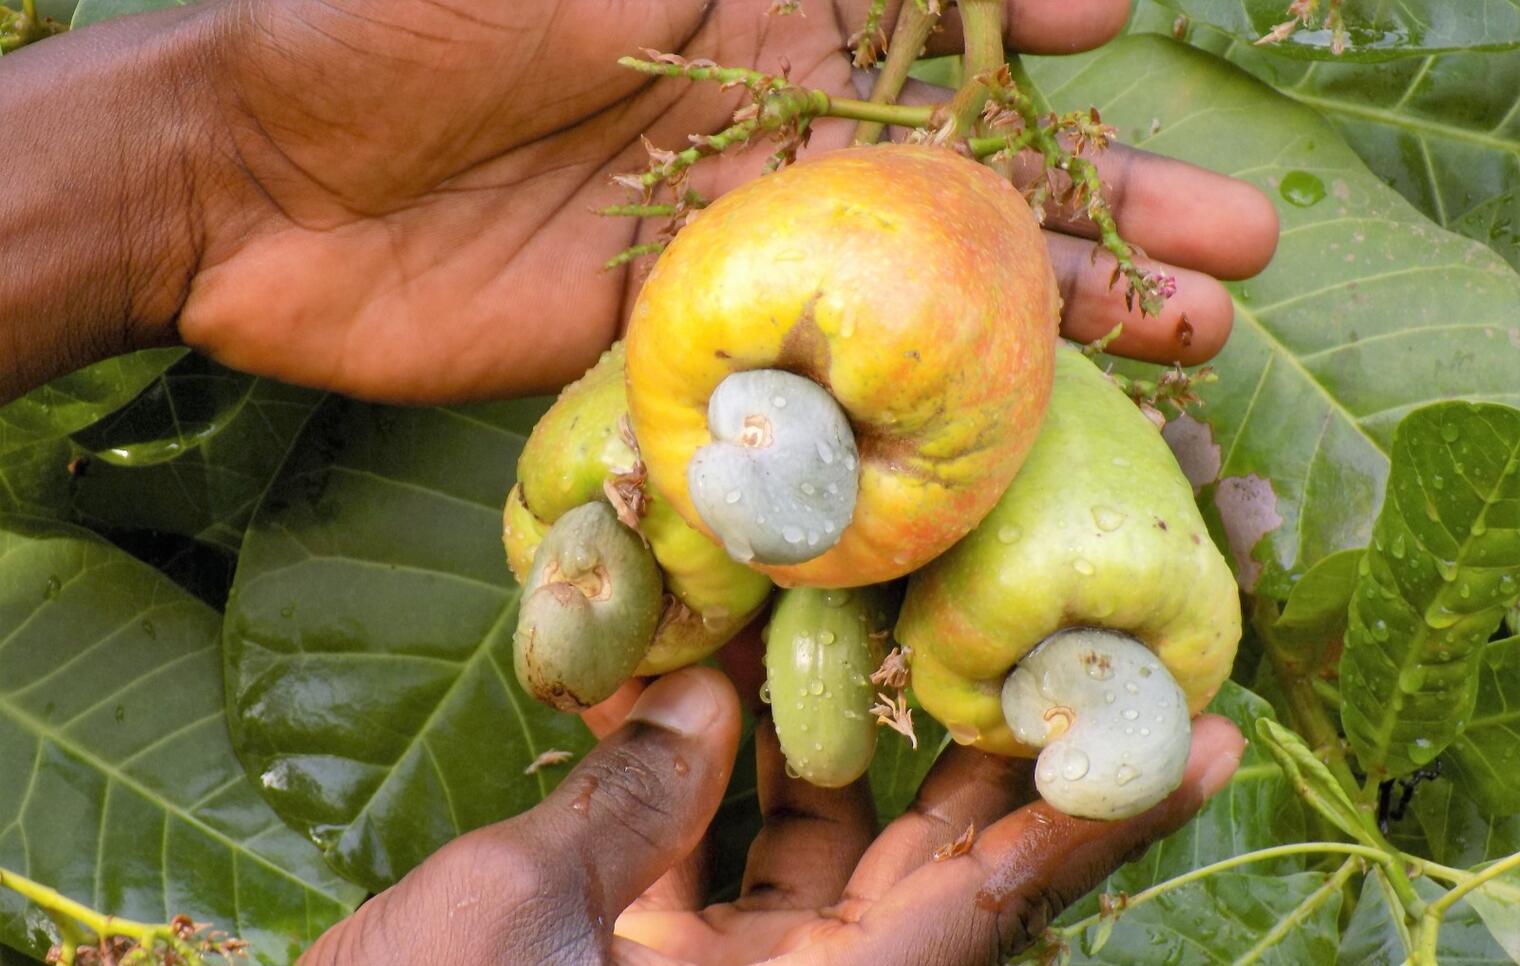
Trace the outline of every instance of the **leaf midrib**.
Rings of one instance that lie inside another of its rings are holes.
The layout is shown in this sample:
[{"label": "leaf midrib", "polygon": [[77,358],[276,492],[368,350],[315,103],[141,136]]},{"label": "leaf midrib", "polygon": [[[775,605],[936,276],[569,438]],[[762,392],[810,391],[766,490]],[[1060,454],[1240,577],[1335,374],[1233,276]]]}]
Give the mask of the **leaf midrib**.
[{"label": "leaf midrib", "polygon": [[0,698],[0,713],[10,718],[26,731],[41,740],[46,740],[84,762],[112,781],[134,792],[166,813],[180,819],[236,854],[246,855],[258,864],[308,891],[323,896],[343,908],[349,908],[344,900],[295,875],[289,870],[250,850],[243,844],[209,825],[203,820],[178,804],[164,797],[34,716],[16,707],[7,700]]}]

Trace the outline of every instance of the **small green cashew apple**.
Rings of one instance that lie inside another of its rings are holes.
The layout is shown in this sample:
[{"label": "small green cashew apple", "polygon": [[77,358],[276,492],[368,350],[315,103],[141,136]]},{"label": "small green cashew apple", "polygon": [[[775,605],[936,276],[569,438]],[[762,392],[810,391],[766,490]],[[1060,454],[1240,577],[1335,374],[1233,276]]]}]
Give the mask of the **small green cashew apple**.
[{"label": "small green cashew apple", "polygon": [[[578,381],[567,387],[531,433],[518,464],[518,482],[505,501],[503,537],[510,567],[520,583],[527,579],[542,541],[566,514],[590,503],[608,508],[626,523],[635,522],[661,577],[652,598],[659,620],[649,630],[638,665],[623,674],[656,675],[700,660],[727,641],[756,614],[773,589],[769,579],[730,559],[723,549],[689,525],[659,496],[645,490],[637,444],[628,428],[623,347],[618,343]],[[593,692],[588,679],[558,683],[577,694]],[[580,669],[580,663],[558,665]]]},{"label": "small green cashew apple", "polygon": [[[1158,430],[1099,369],[1072,348],[1058,350],[1054,394],[1036,443],[1014,482],[976,530],[911,578],[895,637],[910,650],[912,687],[925,709],[962,742],[1001,754],[1041,758],[1035,774],[1041,790],[1086,818],[1134,814],[1165,795],[1180,777],[1174,762],[1187,754],[1188,732],[1173,726],[1158,677],[1176,682],[1190,716],[1202,710],[1229,673],[1240,634],[1239,599],[1232,573],[1207,533],[1190,487]],[[1147,664],[1122,638],[1137,640],[1156,659]],[[1139,770],[1143,763],[1157,783],[1120,771],[1125,763]],[[1098,634],[1057,635],[1072,628],[1098,628]],[[1043,731],[1027,722],[1036,707],[1046,727]],[[1129,761],[1111,758],[1115,748],[1132,755]]]},{"label": "small green cashew apple", "polygon": [[883,660],[883,642],[896,610],[897,595],[883,585],[852,590],[788,589],[780,592],[765,633],[766,692],[778,738],[790,772],[816,785],[833,788],[849,784],[864,773],[875,753],[878,726],[869,711],[875,691],[869,678]]},{"label": "small green cashew apple", "polygon": [[645,658],[662,610],[662,584],[659,568],[640,536],[620,522],[610,504],[588,502],[565,513],[552,525],[539,546],[523,585],[514,645],[515,672],[523,688],[540,700],[564,711],[581,711],[611,696]]}]

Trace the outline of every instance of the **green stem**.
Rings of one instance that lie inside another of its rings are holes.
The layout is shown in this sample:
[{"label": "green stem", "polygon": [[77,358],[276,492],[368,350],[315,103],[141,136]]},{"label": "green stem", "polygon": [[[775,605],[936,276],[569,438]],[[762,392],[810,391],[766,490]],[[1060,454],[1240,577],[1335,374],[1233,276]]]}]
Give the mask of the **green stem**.
[{"label": "green stem", "polygon": [[202,962],[196,950],[177,936],[172,925],[143,923],[99,913],[51,888],[6,869],[0,869],[0,886],[17,893],[46,912],[57,923],[67,943],[77,944],[82,940],[77,927],[82,926],[97,938],[120,937],[133,940],[147,949],[162,943],[192,963]]},{"label": "green stem", "polygon": [[1343,699],[1339,689],[1326,680],[1314,675],[1310,680],[1311,687],[1317,696],[1327,705],[1338,711],[1341,707]]},{"label": "green stem", "polygon": [[1361,857],[1353,856],[1345,861],[1330,878],[1301,902],[1286,916],[1281,919],[1248,950],[1234,961],[1233,966],[1248,966],[1259,961],[1266,951],[1278,944],[1289,932],[1305,920],[1332,895],[1339,891],[1351,876],[1363,870],[1365,865]]},{"label": "green stem", "polygon": [[1436,956],[1439,933],[1443,918],[1449,909],[1469,893],[1501,875],[1520,867],[1520,853],[1515,853],[1472,875],[1468,880],[1457,885],[1440,898],[1431,902],[1425,909],[1421,921],[1418,947],[1410,957],[1411,966],[1437,966]]},{"label": "green stem", "polygon": [[[1223,871],[1265,860],[1298,854],[1317,853],[1337,853],[1364,858],[1386,868],[1396,864],[1395,856],[1378,849],[1358,844],[1325,841],[1283,845],[1246,853],[1213,863],[1152,886],[1128,898],[1123,908],[1127,911],[1152,900],[1167,892]],[[1103,916],[1100,912],[1070,925],[1051,930],[1064,939],[1077,936],[1100,921]]]},{"label": "green stem", "polygon": [[964,82],[950,103],[951,127],[944,135],[945,142],[952,142],[974,133],[983,108],[992,92],[988,84],[989,76],[1004,66],[1004,51],[1002,39],[1004,0],[961,0],[960,7],[966,44]]},{"label": "green stem", "polygon": [[22,11],[24,15],[30,22],[33,31],[38,30],[41,23],[36,6],[35,0],[22,0]]},{"label": "green stem", "polygon": [[[878,105],[891,105],[897,100],[908,78],[909,71],[916,61],[939,17],[909,0],[903,4],[889,44],[885,61],[873,87],[869,102]],[[865,118],[857,126],[853,136],[853,144],[875,144],[882,135],[886,122]]]}]

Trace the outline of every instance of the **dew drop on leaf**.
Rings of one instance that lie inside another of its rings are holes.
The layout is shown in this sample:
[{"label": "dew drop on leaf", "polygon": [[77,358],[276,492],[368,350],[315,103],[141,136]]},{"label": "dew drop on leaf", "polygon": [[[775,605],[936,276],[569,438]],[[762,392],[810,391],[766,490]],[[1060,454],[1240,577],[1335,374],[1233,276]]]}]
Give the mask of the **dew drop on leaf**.
[{"label": "dew drop on leaf", "polygon": [[44,599],[49,600],[57,599],[61,591],[62,583],[60,578],[57,574],[49,575],[44,592]]},{"label": "dew drop on leaf", "polygon": [[1445,423],[1441,429],[1441,437],[1447,442],[1455,442],[1459,436],[1459,429],[1454,423]]},{"label": "dew drop on leaf", "polygon": [[1311,207],[1324,199],[1326,191],[1323,181],[1318,177],[1308,172],[1295,170],[1289,172],[1283,177],[1279,190],[1280,195],[1291,204],[1303,208]]}]

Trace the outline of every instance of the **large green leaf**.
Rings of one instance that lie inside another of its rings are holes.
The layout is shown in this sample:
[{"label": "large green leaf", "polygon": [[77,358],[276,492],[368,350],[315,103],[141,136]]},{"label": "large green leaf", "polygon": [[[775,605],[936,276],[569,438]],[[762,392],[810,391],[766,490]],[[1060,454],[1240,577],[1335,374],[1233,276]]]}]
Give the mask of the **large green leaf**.
[{"label": "large green leaf", "polygon": [[[1346,48],[1340,55],[1332,52],[1331,33],[1320,25],[1333,0],[1319,0],[1317,21],[1294,32],[1291,37],[1272,46],[1273,52],[1296,57],[1375,61],[1435,51],[1458,49],[1506,49],[1520,47],[1520,3],[1515,0],[1385,0],[1343,0]],[[1285,0],[1159,0],[1162,5],[1194,21],[1208,25],[1248,44],[1258,40],[1288,19]]]},{"label": "large green leaf", "polygon": [[1512,815],[1520,812],[1520,635],[1486,645],[1478,677],[1477,696],[1473,714],[1462,732],[1445,751],[1442,760],[1444,766],[1462,788],[1478,802],[1485,812],[1492,815]]},{"label": "large green leaf", "polygon": [[169,7],[186,5],[189,0],[79,0],[73,16],[72,27],[78,28],[116,17]]},{"label": "large green leaf", "polygon": [[1520,410],[1504,406],[1452,402],[1431,405],[1411,413],[1396,430],[1387,497],[1375,525],[1372,545],[1362,557],[1341,662],[1342,722],[1363,771],[1380,779],[1408,774],[1433,760],[1457,736],[1473,712],[1482,647],[1520,594]]},{"label": "large green leaf", "polygon": [[1281,629],[1303,635],[1334,636],[1343,631],[1348,619],[1348,609],[1357,579],[1357,570],[1363,551],[1359,549],[1346,549],[1326,556],[1309,569],[1293,587],[1285,603],[1278,625]]},{"label": "large green leaf", "polygon": [[1275,260],[1258,278],[1230,285],[1237,313],[1233,337],[1216,362],[1221,381],[1202,388],[1221,478],[1202,493],[1209,514],[1224,518],[1242,580],[1278,597],[1288,594],[1290,578],[1332,552],[1366,545],[1383,492],[1393,428],[1405,413],[1425,402],[1454,396],[1520,401],[1520,341],[1511,334],[1520,315],[1520,278],[1488,248],[1435,227],[1368,170],[1325,120],[1215,57],[1157,36],[1140,34],[1081,57],[1028,59],[1030,73],[1060,110],[1093,104],[1133,144],[1248,179],[1266,190],[1277,204],[1283,231]]},{"label": "large green leaf", "polygon": [[[1376,64],[1341,60],[1307,61],[1286,58],[1195,23],[1183,32],[1189,43],[1229,59],[1282,92],[1314,108],[1331,121],[1369,167],[1436,223],[1486,244],[1520,268],[1520,68],[1520,50],[1496,52],[1456,51]],[[1171,34],[1174,28],[1174,13],[1154,0],[1140,0],[1129,30]]]},{"label": "large green leaf", "polygon": [[525,768],[547,749],[584,752],[590,739],[576,717],[553,712],[525,695],[516,682],[510,653],[518,597],[501,546],[501,510],[525,436],[545,407],[540,401],[454,409],[391,409],[330,398],[315,416],[248,529],[224,626],[228,696],[234,743],[269,801],[288,822],[306,831],[343,875],[377,889],[392,882],[447,840],[466,830],[512,815],[540,801],[565,770],[547,769],[525,778]]},{"label": "large green leaf", "polygon": [[[1353,913],[1343,935],[1335,962],[1339,966],[1406,966],[1408,951],[1407,937],[1394,921],[1391,911],[1395,904],[1391,888],[1380,869],[1375,869],[1365,879]],[[1449,911],[1439,934],[1437,961],[1444,966],[1508,966],[1513,962],[1498,945],[1472,906],[1466,900],[1457,902]],[[1444,890],[1428,879],[1414,880],[1415,891],[1427,902],[1439,898]]]},{"label": "large green leaf", "polygon": [[190,354],[164,372],[127,405],[73,435],[76,442],[99,460],[122,466],[150,466],[170,461],[196,448],[225,429],[245,407],[258,379],[226,368],[198,354]]},{"label": "large green leaf", "polygon": [[0,456],[40,441],[68,435],[90,425],[128,403],[185,354],[185,349],[148,350],[106,360],[55,380],[0,408]]},{"label": "large green leaf", "polygon": [[76,480],[69,468],[76,451],[66,436],[56,436],[30,442],[0,454],[0,513],[59,520],[67,518]]},{"label": "large green leaf", "polygon": [[[1342,899],[1339,889],[1324,889],[1328,875],[1314,871],[1277,876],[1226,871],[1169,891],[1152,901],[1121,914],[1105,944],[1094,954],[1082,948],[1074,949],[1071,963],[1123,966],[1174,966],[1178,964],[1229,963],[1254,952],[1258,958],[1243,961],[1291,966],[1332,962],[1339,939],[1338,917]],[[1262,949],[1261,944],[1273,928],[1291,916],[1301,916],[1276,942]]]},{"label": "large green leaf", "polygon": [[[362,894],[337,879],[310,845],[284,826],[259,797],[234,755],[226,732],[218,641],[219,616],[151,569],[82,530],[0,520],[0,759],[7,764],[0,786],[0,862],[95,907],[139,919],[162,922],[181,912],[241,935],[252,943],[260,963],[289,963],[295,950],[353,907]],[[0,895],[0,940],[40,956],[51,941],[15,895]]]},{"label": "large green leaf", "polygon": [[[321,393],[268,380],[229,375],[225,381],[240,388],[221,397],[231,405],[209,409],[205,432],[191,445],[179,448],[171,461],[125,466],[105,461],[93,461],[88,472],[75,482],[71,508],[78,519],[93,527],[140,528],[189,536],[236,554],[251,514],[288,456],[298,436],[323,397]],[[225,370],[212,370],[208,380],[194,374],[170,381],[171,393],[195,395],[194,387],[223,383]],[[86,434],[86,441],[118,442],[124,450],[135,455],[139,450],[99,426]],[[164,445],[178,445],[173,434],[156,441]]]},{"label": "large green leaf", "polygon": [[1429,848],[1426,856],[1445,865],[1461,868],[1473,866],[1520,851],[1520,815],[1489,817],[1484,815],[1465,784],[1443,778],[1419,783],[1413,795],[1409,810],[1424,831]]}]

